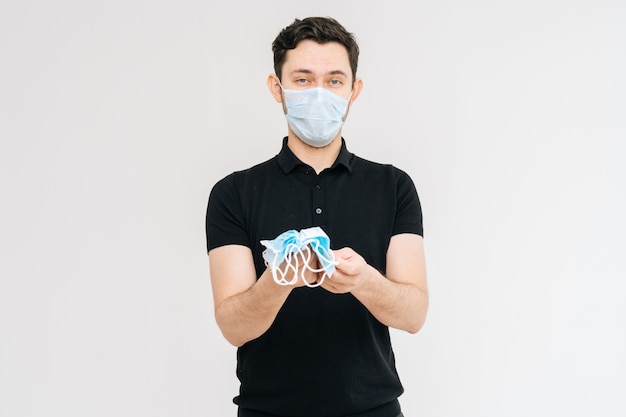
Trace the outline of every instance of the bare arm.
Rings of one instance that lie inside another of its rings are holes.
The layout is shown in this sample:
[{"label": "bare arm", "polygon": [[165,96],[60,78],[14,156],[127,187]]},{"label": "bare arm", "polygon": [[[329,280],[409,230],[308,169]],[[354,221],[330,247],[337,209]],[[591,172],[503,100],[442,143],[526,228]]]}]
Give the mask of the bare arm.
[{"label": "bare arm", "polygon": [[[209,253],[210,271],[215,310],[216,321],[222,333],[228,342],[238,347],[260,336],[268,330],[294,286],[282,286],[275,283],[269,270],[265,270],[257,281],[252,253],[248,247],[237,245],[227,245],[213,249]],[[306,276],[309,283],[314,281],[318,278],[310,274]],[[297,286],[305,284],[300,282]]]},{"label": "bare arm", "polygon": [[425,321],[428,308],[428,294],[426,276],[425,260],[422,237],[414,234],[400,234],[392,237],[387,254],[387,270],[385,276],[371,266],[366,263],[362,257],[350,248],[345,248],[334,251],[335,256],[339,263],[331,279],[324,281],[322,286],[331,292],[340,293],[350,292],[382,323],[388,326],[414,333],[420,330]]}]

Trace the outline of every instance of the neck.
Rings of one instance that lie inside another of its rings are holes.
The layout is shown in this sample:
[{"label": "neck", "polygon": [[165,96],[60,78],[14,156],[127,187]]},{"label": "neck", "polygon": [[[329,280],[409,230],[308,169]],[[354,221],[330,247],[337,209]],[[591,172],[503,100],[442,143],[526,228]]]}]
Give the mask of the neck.
[{"label": "neck", "polygon": [[319,148],[313,147],[305,143],[291,132],[290,133],[288,139],[288,147],[293,152],[296,157],[306,164],[312,167],[316,172],[318,174],[326,168],[330,168],[337,158],[341,149],[342,142],[340,132],[337,136],[329,145]]}]

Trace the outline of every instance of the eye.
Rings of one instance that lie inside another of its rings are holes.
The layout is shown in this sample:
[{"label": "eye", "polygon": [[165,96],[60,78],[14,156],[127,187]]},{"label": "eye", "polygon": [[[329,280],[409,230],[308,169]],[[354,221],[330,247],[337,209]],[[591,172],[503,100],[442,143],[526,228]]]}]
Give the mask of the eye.
[{"label": "eye", "polygon": [[301,78],[294,81],[296,82],[294,83],[298,84],[303,85],[307,83],[308,81],[308,80],[304,78]]},{"label": "eye", "polygon": [[342,81],[341,81],[337,79],[333,79],[330,81],[330,85],[333,86],[341,86],[343,84]]}]

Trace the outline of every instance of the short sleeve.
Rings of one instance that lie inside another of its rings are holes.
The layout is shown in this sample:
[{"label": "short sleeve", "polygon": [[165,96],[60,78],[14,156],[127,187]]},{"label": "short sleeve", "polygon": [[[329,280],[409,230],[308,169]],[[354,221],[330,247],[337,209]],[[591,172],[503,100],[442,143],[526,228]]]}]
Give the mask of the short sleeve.
[{"label": "short sleeve", "polygon": [[421,204],[419,198],[415,185],[409,175],[405,172],[396,168],[396,192],[397,200],[396,207],[396,215],[393,230],[393,235],[404,233],[414,233],[423,236],[423,224]]},{"label": "short sleeve", "polygon": [[206,214],[206,231],[207,251],[222,246],[230,244],[234,244],[250,246],[249,235],[246,226],[240,198],[236,181],[235,174],[231,174],[215,184],[210,194]]}]

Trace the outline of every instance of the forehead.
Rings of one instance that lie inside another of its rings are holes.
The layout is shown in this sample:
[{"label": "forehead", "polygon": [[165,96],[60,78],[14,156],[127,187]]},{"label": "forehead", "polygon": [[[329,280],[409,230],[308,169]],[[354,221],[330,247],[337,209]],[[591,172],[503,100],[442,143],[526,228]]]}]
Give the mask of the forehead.
[{"label": "forehead", "polygon": [[335,42],[329,42],[321,44],[311,40],[303,40],[293,49],[287,51],[285,61],[283,65],[283,74],[286,75],[294,71],[303,70],[321,74],[336,71],[342,71],[350,75],[350,65],[348,53],[345,47],[339,43]]}]

